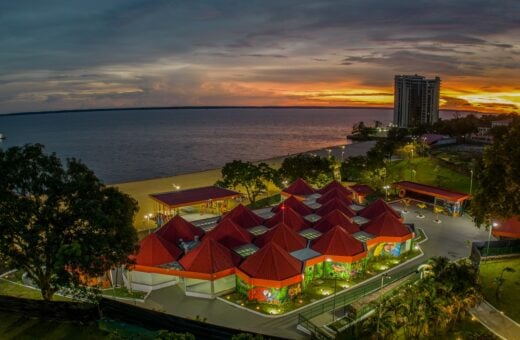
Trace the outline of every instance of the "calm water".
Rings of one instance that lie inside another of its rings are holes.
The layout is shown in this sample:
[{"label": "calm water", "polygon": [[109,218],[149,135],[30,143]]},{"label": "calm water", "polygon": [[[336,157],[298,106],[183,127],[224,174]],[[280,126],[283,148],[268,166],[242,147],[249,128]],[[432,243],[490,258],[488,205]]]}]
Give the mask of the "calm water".
[{"label": "calm water", "polygon": [[219,167],[233,159],[258,160],[346,143],[345,137],[351,130],[353,124],[361,120],[369,124],[378,119],[386,124],[392,120],[392,110],[362,109],[252,109],[197,109],[84,112],[0,117],[0,132],[8,137],[0,146],[6,147],[28,143],[43,143],[48,151],[54,151],[61,157],[75,157],[81,159],[105,182],[111,183],[166,176]]}]

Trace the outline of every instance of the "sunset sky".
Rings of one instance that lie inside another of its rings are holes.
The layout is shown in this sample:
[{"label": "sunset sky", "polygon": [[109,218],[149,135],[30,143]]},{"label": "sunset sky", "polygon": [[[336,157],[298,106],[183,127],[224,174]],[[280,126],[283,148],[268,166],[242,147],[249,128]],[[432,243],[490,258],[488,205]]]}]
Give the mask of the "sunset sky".
[{"label": "sunset sky", "polygon": [[393,105],[393,78],[395,74],[420,74],[428,77],[441,76],[441,107],[446,109],[520,113],[520,1],[358,1],[278,0],[244,1],[102,0],[34,1],[14,0],[0,2],[0,113],[30,111],[118,107],[194,105],[319,105],[378,106],[389,107]]}]

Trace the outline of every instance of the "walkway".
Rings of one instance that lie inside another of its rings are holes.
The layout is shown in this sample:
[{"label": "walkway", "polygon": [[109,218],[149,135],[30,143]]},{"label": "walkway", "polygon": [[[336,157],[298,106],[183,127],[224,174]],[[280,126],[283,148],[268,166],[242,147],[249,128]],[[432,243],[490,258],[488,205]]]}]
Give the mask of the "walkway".
[{"label": "walkway", "polygon": [[478,306],[477,306],[470,311],[481,323],[497,335],[503,339],[512,340],[520,339],[520,325],[504,315],[504,314],[496,309],[490,304],[486,301],[484,301]]}]

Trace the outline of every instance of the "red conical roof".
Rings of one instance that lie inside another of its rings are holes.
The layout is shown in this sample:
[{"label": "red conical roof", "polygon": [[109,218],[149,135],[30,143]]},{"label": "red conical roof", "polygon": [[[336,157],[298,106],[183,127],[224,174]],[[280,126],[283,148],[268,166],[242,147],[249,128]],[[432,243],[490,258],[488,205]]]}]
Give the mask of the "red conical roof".
[{"label": "red conical roof", "polygon": [[243,228],[248,229],[256,226],[263,225],[264,219],[257,215],[249,209],[241,204],[238,205],[228,213],[222,217],[222,220],[227,219],[231,219],[237,224]]},{"label": "red conical roof", "polygon": [[251,243],[252,239],[251,234],[244,229],[239,226],[231,219],[225,219],[218,224],[214,229],[205,234],[205,238],[211,237],[218,241],[230,249],[246,244]]},{"label": "red conical roof", "polygon": [[153,232],[142,240],[141,239],[139,252],[135,257],[137,265],[154,266],[173,262],[181,256],[182,252],[178,247]]},{"label": "red conical roof", "polygon": [[286,188],[282,190],[284,192],[293,195],[301,196],[305,196],[312,195],[315,191],[313,188],[302,179],[298,178]]},{"label": "red conical roof", "polygon": [[180,259],[179,262],[186,271],[213,274],[234,267],[240,262],[240,256],[234,253],[214,239],[210,237],[205,237],[197,247],[189,252]]},{"label": "red conical roof", "polygon": [[254,243],[260,248],[268,243],[275,243],[287,251],[290,252],[301,249],[306,247],[307,240],[285,224],[281,223],[276,226],[257,238]]},{"label": "red conical roof", "polygon": [[339,226],[335,226],[323,235],[312,241],[311,248],[316,251],[324,255],[349,256],[354,256],[365,251],[363,243],[356,239],[343,228]]},{"label": "red conical roof", "polygon": [[317,209],[315,213],[321,216],[325,216],[326,215],[334,210],[339,210],[348,217],[352,217],[356,215],[356,214],[345,202],[341,200],[336,198],[336,199],[331,200],[326,203],[319,208]]},{"label": "red conical roof", "polygon": [[292,209],[302,216],[304,216],[309,215],[313,213],[313,210],[293,196],[291,196],[277,206],[272,208],[272,211],[276,213],[277,212],[283,207]]},{"label": "red conical roof", "polygon": [[279,281],[287,279],[301,274],[302,263],[276,244],[271,242],[267,244],[255,253],[245,259],[239,268],[250,277],[254,278]]},{"label": "red conical roof", "polygon": [[347,194],[343,191],[339,189],[335,188],[328,191],[316,200],[319,204],[324,204],[329,201],[334,199],[338,199],[344,202],[345,204],[350,205],[353,203],[351,197],[353,196]]},{"label": "red conical roof", "polygon": [[382,199],[378,199],[369,205],[358,212],[358,215],[364,217],[368,219],[372,219],[385,212],[389,212],[399,219],[403,219],[402,218],[398,212],[397,212]]},{"label": "red conical roof", "polygon": [[319,194],[323,195],[330,191],[331,190],[335,189],[339,190],[345,194],[347,196],[352,196],[353,192],[352,191],[348,189],[339,182],[335,180],[333,180],[324,187],[317,191]]},{"label": "red conical roof", "polygon": [[291,208],[285,208],[284,210],[280,209],[274,216],[267,220],[264,224],[266,227],[271,228],[275,226],[280,223],[284,223],[297,232],[310,227],[311,223],[307,221],[300,215]]},{"label": "red conical roof", "polygon": [[154,233],[156,233],[168,241],[172,243],[177,244],[181,238],[184,241],[192,241],[196,235],[200,236],[203,234],[202,230],[196,227],[178,215],[176,215],[171,219],[159,229]]},{"label": "red conical roof", "polygon": [[395,215],[390,212],[384,212],[373,219],[363,226],[363,231],[367,232],[374,235],[378,236],[399,237],[407,235],[411,233],[409,229],[401,223],[399,219]]},{"label": "red conical roof", "polygon": [[360,231],[359,226],[353,222],[350,218],[339,210],[338,209],[334,209],[326,215],[319,220],[313,227],[315,229],[323,233],[325,233],[333,227],[337,225],[341,226],[348,232],[352,234]]}]

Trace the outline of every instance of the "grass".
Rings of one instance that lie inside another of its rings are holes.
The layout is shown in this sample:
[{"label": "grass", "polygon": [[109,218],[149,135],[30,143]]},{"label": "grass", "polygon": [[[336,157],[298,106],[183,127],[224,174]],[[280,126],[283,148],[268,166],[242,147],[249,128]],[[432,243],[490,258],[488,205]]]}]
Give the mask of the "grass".
[{"label": "grass", "polygon": [[[520,292],[520,257],[517,258],[513,258],[497,260],[481,261],[480,274],[483,294],[486,300],[492,304],[493,306],[502,311],[509,317],[517,322],[520,322]],[[497,300],[495,293],[497,287],[494,281],[496,278],[500,276],[502,271],[505,267],[509,267],[515,269],[514,273],[505,272],[503,276],[505,280],[502,286],[500,298]]]},{"label": "grass", "polygon": [[416,237],[414,239],[414,244],[417,244],[421,242],[426,239],[426,235],[423,229],[421,228],[416,228]]},{"label": "grass", "polygon": [[281,195],[279,194],[275,194],[275,195],[258,199],[253,205],[252,203],[247,206],[251,209],[258,209],[272,206],[281,202]]},{"label": "grass", "polygon": [[145,292],[133,291],[134,292],[127,291],[129,290],[124,287],[117,287],[114,289],[110,288],[102,290],[102,294],[105,296],[109,297],[113,297],[115,293],[116,298],[117,297],[124,298],[137,299],[141,299],[141,300],[145,298],[146,294]]},{"label": "grass", "polygon": [[33,318],[29,318],[23,315],[11,312],[0,312],[0,332],[2,340],[17,339],[94,339],[107,338],[109,334],[99,329],[97,323],[91,324],[87,324],[75,322],[52,321]]},{"label": "grass", "polygon": [[[416,171],[413,181],[434,186],[438,186],[456,191],[467,193],[469,192],[470,182],[470,177],[442,166],[434,158],[426,157],[416,157],[412,160],[403,160],[392,162],[388,169],[388,177],[394,180],[412,180],[412,170]],[[473,189],[475,189],[476,181],[473,181]]]}]

